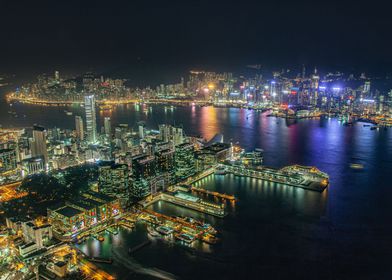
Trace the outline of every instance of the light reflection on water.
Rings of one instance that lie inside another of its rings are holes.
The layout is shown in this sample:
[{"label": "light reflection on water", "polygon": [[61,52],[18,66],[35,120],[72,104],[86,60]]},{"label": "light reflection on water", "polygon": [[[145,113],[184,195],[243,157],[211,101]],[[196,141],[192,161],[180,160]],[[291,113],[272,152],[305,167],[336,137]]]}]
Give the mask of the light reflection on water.
[{"label": "light reflection on water", "polygon": [[[197,183],[201,186],[236,195],[239,199],[234,208],[229,206],[229,214],[224,220],[165,204],[155,205],[157,211],[163,211],[177,215],[190,215],[208,222],[220,229],[222,242],[212,247],[213,255],[222,258],[225,262],[213,261],[191,255],[180,248],[161,241],[138,252],[135,257],[145,265],[161,268],[182,276],[186,279],[209,278],[244,278],[247,273],[263,271],[264,275],[292,276],[290,272],[314,275],[325,275],[323,269],[331,271],[335,269],[329,260],[336,259],[346,270],[355,269],[356,262],[339,256],[351,255],[356,257],[359,263],[366,264],[366,257],[354,252],[366,252],[366,247],[377,246],[371,253],[380,264],[388,258],[386,253],[380,257],[379,251],[390,247],[390,241],[379,236],[392,236],[390,221],[392,217],[390,174],[392,167],[392,129],[373,131],[359,123],[351,127],[345,127],[335,119],[318,119],[291,121],[267,117],[263,114],[240,109],[204,107],[179,107],[165,111],[164,106],[154,106],[150,114],[144,114],[138,105],[121,105],[111,112],[112,124],[127,123],[132,127],[139,121],[145,121],[148,128],[156,128],[159,123],[182,123],[187,135],[200,135],[208,139],[219,133],[224,134],[225,141],[240,142],[246,149],[263,148],[265,152],[265,164],[277,167],[295,163],[316,166],[330,175],[330,188],[322,194],[249,178],[237,178],[233,176],[211,176]],[[18,115],[26,114],[26,118],[16,118],[9,113],[9,105],[0,102],[0,123],[4,126],[31,126],[36,123],[49,127],[74,128],[74,115],[83,115],[83,108],[71,107],[66,109],[73,112],[73,116],[64,115],[64,107],[44,107],[16,104],[13,108]],[[147,237],[142,227],[134,232],[121,231],[117,237],[105,238],[104,243],[94,240],[83,246],[85,252],[110,254],[109,240],[118,247],[137,244]],[[362,172],[349,169],[352,162],[362,163],[365,167]],[[98,114],[99,128],[103,123],[104,114]],[[284,262],[285,271],[275,264]],[[189,268],[191,264],[194,271],[189,278]],[[340,254],[340,248],[344,249],[345,254]]]}]

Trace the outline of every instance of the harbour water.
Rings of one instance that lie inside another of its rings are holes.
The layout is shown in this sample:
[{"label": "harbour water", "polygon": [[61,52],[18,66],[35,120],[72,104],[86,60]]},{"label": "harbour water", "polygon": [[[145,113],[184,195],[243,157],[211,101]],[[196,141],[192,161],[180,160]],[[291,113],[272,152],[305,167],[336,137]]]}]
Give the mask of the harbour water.
[{"label": "harbour water", "polygon": [[[234,194],[239,200],[233,205],[228,205],[229,214],[223,219],[213,217],[162,202],[151,206],[153,210],[171,215],[196,217],[211,224],[219,231],[220,242],[215,245],[195,244],[196,254],[183,245],[154,240],[151,244],[140,250],[131,258],[127,254],[128,248],[143,242],[147,237],[145,226],[140,223],[135,231],[121,230],[118,235],[106,234],[105,241],[89,240],[79,247],[90,255],[106,257],[115,254],[114,264],[99,264],[120,279],[174,278],[191,279],[250,279],[257,275],[266,279],[370,279],[388,279],[392,272],[389,262],[392,256],[392,205],[391,201],[392,193],[391,173],[392,167],[392,129],[382,130],[371,130],[360,123],[350,126],[344,126],[336,119],[327,118],[290,121],[268,117],[264,114],[244,109],[201,107],[173,107],[160,105],[146,106],[125,105],[117,107],[110,112],[102,112],[98,114],[100,125],[104,116],[111,116],[113,124],[127,123],[134,127],[138,121],[145,121],[147,127],[155,129],[161,123],[183,124],[185,133],[192,135],[200,135],[208,139],[221,132],[227,141],[238,142],[247,149],[261,148],[265,150],[265,164],[276,167],[292,164],[313,165],[330,175],[330,187],[322,193],[309,191],[243,177],[212,175],[197,183],[199,187]],[[74,115],[83,115],[83,107],[43,107],[19,104],[9,105],[2,101],[0,105],[0,124],[4,127],[32,126],[35,122],[48,127],[74,128]],[[352,163],[363,164],[364,168],[360,170],[349,168]],[[64,113],[64,109],[73,112],[73,117]],[[18,116],[8,113],[12,109]],[[130,272],[131,268],[139,273]]]}]

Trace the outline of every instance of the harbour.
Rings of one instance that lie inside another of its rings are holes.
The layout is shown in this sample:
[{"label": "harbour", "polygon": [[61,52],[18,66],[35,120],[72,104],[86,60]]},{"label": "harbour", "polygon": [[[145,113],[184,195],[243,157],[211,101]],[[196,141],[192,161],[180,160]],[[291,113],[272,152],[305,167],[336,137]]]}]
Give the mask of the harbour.
[{"label": "harbour", "polygon": [[[252,113],[247,120],[248,111],[239,109],[204,107],[177,107],[172,111],[165,112],[162,106],[152,105],[153,115],[145,115],[135,110],[134,106],[120,105],[111,114],[117,121],[134,125],[137,120],[142,119],[151,127],[163,120],[180,119],[193,135],[201,133],[207,140],[220,131],[227,140],[238,141],[250,150],[261,146],[265,152],[265,165],[280,168],[287,165],[298,163],[311,166],[316,166],[330,175],[330,186],[323,192],[309,191],[270,180],[261,180],[248,176],[237,176],[228,172],[224,175],[209,175],[193,183],[195,187],[234,195],[238,200],[233,207],[226,207],[227,214],[224,219],[162,201],[149,205],[148,209],[171,216],[193,217],[213,225],[219,232],[220,241],[215,246],[196,240],[189,247],[177,240],[172,243],[156,238],[151,244],[136,252],[132,258],[144,267],[166,270],[183,279],[201,279],[208,273],[209,277],[236,279],[246,276],[250,264],[269,276],[276,273],[283,278],[293,276],[290,272],[296,267],[305,265],[309,268],[301,276],[336,270],[336,262],[342,265],[345,270],[358,270],[356,261],[342,257],[337,249],[342,240],[350,239],[351,243],[343,249],[351,251],[369,244],[369,238],[379,236],[372,227],[387,222],[390,218],[389,211],[378,211],[380,203],[388,209],[388,204],[383,200],[389,197],[388,172],[379,173],[384,164],[389,164],[392,153],[390,148],[391,130],[380,129],[372,130],[360,123],[355,123],[351,126],[344,126],[338,120],[326,118],[301,120],[294,122],[265,117],[260,113]],[[120,226],[117,236],[104,231],[104,242],[89,237],[77,246],[90,255],[113,259],[113,264],[98,263],[94,264],[119,279],[127,278],[127,274],[122,274],[128,265],[113,257],[112,251],[130,260],[127,249],[135,246],[147,238],[148,234],[145,224],[129,222],[130,227]],[[14,104],[18,114],[37,115],[37,122],[47,126],[74,127],[72,118],[65,118],[63,108],[48,107],[42,115],[40,107],[28,107],[22,104]],[[5,113],[3,121],[17,127],[33,125],[31,118],[14,118]],[[350,166],[352,162],[367,163],[360,172]],[[195,272],[189,277],[185,268],[191,262]],[[82,114],[80,107],[72,107],[75,116]],[[273,261],[288,261],[283,266],[274,266]],[[145,275],[136,273],[131,276],[136,279],[145,279]],[[103,115],[98,115],[98,123],[103,124]],[[244,261],[232,265],[239,258]],[[377,143],[376,151],[370,149]],[[8,108],[3,108],[3,112],[7,113]],[[336,258],[335,264],[329,261]],[[349,228],[340,225],[349,224]]]}]

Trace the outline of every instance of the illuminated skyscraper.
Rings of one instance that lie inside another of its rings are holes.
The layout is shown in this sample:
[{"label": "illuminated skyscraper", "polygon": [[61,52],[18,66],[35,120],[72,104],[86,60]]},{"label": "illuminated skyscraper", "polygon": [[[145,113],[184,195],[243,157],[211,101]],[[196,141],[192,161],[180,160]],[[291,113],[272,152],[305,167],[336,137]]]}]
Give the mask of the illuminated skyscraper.
[{"label": "illuminated skyscraper", "polygon": [[110,117],[105,117],[104,120],[104,132],[107,137],[111,136],[111,121]]},{"label": "illuminated skyscraper", "polygon": [[317,73],[317,69],[315,67],[314,73],[312,77],[312,94],[311,98],[312,102],[311,103],[316,106],[318,102],[318,96],[319,80],[320,78]]},{"label": "illuminated skyscraper", "polygon": [[60,76],[59,71],[55,71],[55,75],[54,76],[56,81],[59,81],[60,80]]},{"label": "illuminated skyscraper", "polygon": [[84,131],[83,120],[81,116],[75,116],[75,122],[76,136],[79,140],[83,141],[84,139]]},{"label": "illuminated skyscraper", "polygon": [[44,158],[45,164],[49,163],[48,162],[48,157],[46,139],[46,131],[44,127],[40,126],[34,126],[33,129],[33,140],[31,149],[32,149],[32,157],[41,156]]},{"label": "illuminated skyscraper", "polygon": [[138,126],[139,133],[139,137],[140,139],[144,139],[145,135],[145,127],[144,123],[140,122]]},{"label": "illuminated skyscraper", "polygon": [[86,128],[87,136],[89,143],[95,143],[97,139],[96,122],[95,102],[95,98],[94,95],[88,95],[86,96],[85,97],[85,104],[86,124]]},{"label": "illuminated skyscraper", "polygon": [[364,85],[363,92],[364,94],[368,94],[370,91],[370,85],[371,87],[370,81],[366,81]]}]

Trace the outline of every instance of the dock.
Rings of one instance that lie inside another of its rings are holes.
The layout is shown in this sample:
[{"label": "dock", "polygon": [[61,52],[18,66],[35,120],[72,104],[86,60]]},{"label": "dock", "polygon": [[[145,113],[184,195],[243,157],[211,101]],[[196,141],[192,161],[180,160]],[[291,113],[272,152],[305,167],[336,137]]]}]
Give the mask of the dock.
[{"label": "dock", "polygon": [[174,217],[159,213],[152,210],[147,209],[143,209],[142,212],[146,214],[144,218],[143,216],[140,218],[147,222],[156,226],[160,226],[166,223],[172,223],[171,227],[177,235],[183,233],[190,233],[191,231],[195,238],[210,244],[215,244],[218,239],[214,236],[217,232],[213,227],[209,226],[203,226],[197,221],[193,223],[182,218],[178,217]]},{"label": "dock", "polygon": [[114,260],[105,258],[97,257],[88,257],[87,260],[93,262],[100,263],[104,263],[111,264],[114,262],[112,261]]},{"label": "dock", "polygon": [[201,212],[207,214],[217,217],[222,218],[226,215],[225,208],[225,204],[219,204],[207,201],[200,198],[181,191],[177,191],[169,194],[168,192],[158,194],[152,198],[141,202],[140,203],[144,208],[150,205],[159,201],[163,201],[171,203],[175,205],[180,206]]},{"label": "dock", "polygon": [[211,195],[215,197],[216,197],[227,200],[231,201],[235,201],[236,199],[234,195],[230,195],[223,193],[224,194],[215,191],[211,191],[201,188],[199,188],[192,186],[190,189],[193,191],[200,193]]},{"label": "dock", "polygon": [[323,192],[327,187],[329,183],[329,178],[327,174],[321,171],[314,167],[301,166],[297,165],[289,166],[280,169],[276,169],[268,167],[262,167],[258,169],[247,168],[243,166],[227,164],[223,164],[228,172],[234,174],[232,175],[249,177],[259,179],[291,186],[314,191]]},{"label": "dock", "polygon": [[160,200],[161,200],[180,206],[194,210],[214,216],[222,218],[226,215],[225,210],[223,204],[218,204],[206,201],[199,198],[193,197],[185,193],[181,192],[177,192],[176,194],[172,195],[173,194],[164,193],[160,194]]}]

